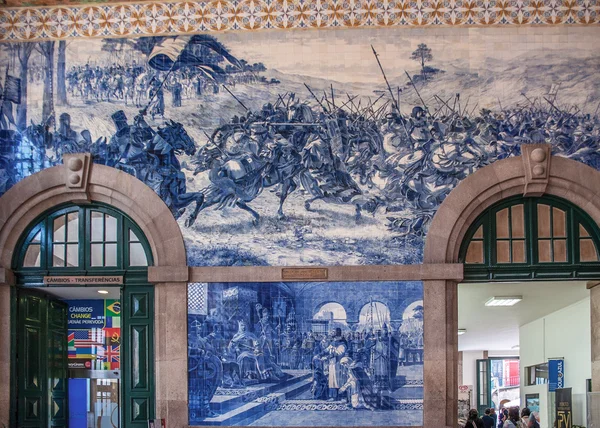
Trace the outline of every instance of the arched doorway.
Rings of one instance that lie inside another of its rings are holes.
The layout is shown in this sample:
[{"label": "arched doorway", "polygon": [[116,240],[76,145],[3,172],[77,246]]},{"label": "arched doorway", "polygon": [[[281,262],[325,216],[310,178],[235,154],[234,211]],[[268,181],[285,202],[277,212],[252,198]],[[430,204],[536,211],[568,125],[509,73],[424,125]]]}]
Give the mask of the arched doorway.
[{"label": "arched doorway", "polygon": [[[186,324],[185,314],[170,309],[176,303],[185,299],[188,274],[185,249],[180,228],[169,209],[154,191],[129,174],[101,165],[92,164],[89,154],[64,155],[64,165],[46,169],[19,182],[0,198],[0,281],[0,343],[12,343],[11,325],[16,318],[17,274],[11,269],[23,239],[34,238],[26,233],[42,215],[69,206],[85,206],[97,204],[121,213],[140,229],[139,238],[146,237],[153,265],[146,268],[145,278],[137,283],[153,284],[154,299],[148,297],[144,303],[153,310],[144,315],[148,321],[152,319],[156,327],[153,337],[156,402],[154,406],[156,418],[166,418],[168,425],[187,424],[187,388],[186,349],[169,346],[170,340],[185,344],[187,332],[179,327]],[[0,365],[0,378],[12,387],[0,390],[0,422],[12,427],[17,427],[16,390],[16,367],[14,359],[7,357],[6,362]],[[137,410],[149,408],[140,397],[131,397],[130,407]],[[69,264],[69,246],[75,242],[67,240],[56,244],[65,246],[64,263]],[[103,252],[115,242],[106,240],[94,243],[104,245]],[[140,421],[138,426],[147,426],[147,420]],[[80,178],[74,181],[72,175],[76,175]],[[64,230],[68,238],[68,225]],[[141,412],[136,415],[141,419]]]},{"label": "arched doorway", "polygon": [[[43,214],[28,227],[18,242],[13,261],[13,270],[17,278],[17,304],[13,327],[15,333],[14,356],[18,362],[16,373],[16,426],[36,426],[40,427],[76,425],[76,420],[92,417],[96,420],[105,419],[115,426],[145,426],[148,419],[154,419],[155,398],[154,383],[154,289],[147,281],[147,269],[153,262],[148,242],[138,226],[122,213],[103,204],[68,205]],[[76,404],[68,390],[81,386],[78,379],[88,379],[79,392],[91,391],[88,404],[80,400],[82,409],[67,411]],[[113,406],[107,406],[104,400],[96,400],[98,394],[107,396]],[[117,299],[106,300],[97,294],[101,292]],[[100,290],[90,289],[90,285],[102,286]],[[51,379],[41,383],[36,379]]]},{"label": "arched doorway", "polygon": [[[436,214],[426,238],[423,263],[456,263],[460,261],[461,250],[466,238],[477,238],[473,225],[485,211],[501,201],[517,196],[525,197],[555,196],[571,204],[588,216],[592,224],[598,224],[600,220],[600,202],[596,196],[600,176],[599,172],[581,163],[560,157],[551,157],[549,145],[530,144],[522,146],[522,156],[501,160],[476,172],[463,181],[443,202]],[[425,381],[424,426],[439,425],[441,413],[445,415],[445,427],[456,427],[456,417],[458,386],[458,315],[457,282],[424,280],[425,319],[424,323],[425,349]],[[592,352],[592,373],[599,364],[597,353]],[[598,322],[599,315],[592,310],[591,317],[592,326]],[[600,379],[592,377],[593,389],[598,390],[600,386]],[[600,277],[598,273],[589,272],[588,279]],[[553,237],[547,237],[553,249]],[[469,231],[473,232],[472,236],[467,235]],[[467,266],[465,272],[470,273]]]},{"label": "arched doorway", "polygon": [[387,305],[381,302],[375,301],[371,301],[362,307],[359,314],[359,319],[358,330],[361,331],[367,330],[367,331],[389,330],[391,327],[391,316],[390,311]]}]

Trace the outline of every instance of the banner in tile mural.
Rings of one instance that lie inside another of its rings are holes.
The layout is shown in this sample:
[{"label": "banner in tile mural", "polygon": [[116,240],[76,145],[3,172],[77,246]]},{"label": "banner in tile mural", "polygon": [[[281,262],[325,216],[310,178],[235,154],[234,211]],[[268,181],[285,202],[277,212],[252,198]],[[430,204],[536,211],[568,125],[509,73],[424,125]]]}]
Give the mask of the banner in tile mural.
[{"label": "banner in tile mural", "polygon": [[121,340],[120,317],[120,300],[101,300],[95,299],[93,300],[66,300],[68,307],[68,355],[70,368],[82,368],[96,370],[120,370],[120,350]]},{"label": "banner in tile mural", "polygon": [[423,290],[421,282],[297,283],[196,283],[188,285],[188,343],[189,425],[233,426],[422,426],[423,404]]},{"label": "banner in tile mural", "polygon": [[91,152],[94,161],[132,174],[154,189],[171,209],[183,231],[190,265],[311,265],[410,264],[422,261],[424,237],[433,216],[445,197],[469,174],[497,160],[519,155],[521,144],[550,142],[554,154],[600,167],[598,145],[600,86],[599,27],[556,26],[507,28],[391,28],[292,32],[236,32],[214,35],[140,37],[1,44],[0,194],[24,177],[60,162],[64,153]]}]

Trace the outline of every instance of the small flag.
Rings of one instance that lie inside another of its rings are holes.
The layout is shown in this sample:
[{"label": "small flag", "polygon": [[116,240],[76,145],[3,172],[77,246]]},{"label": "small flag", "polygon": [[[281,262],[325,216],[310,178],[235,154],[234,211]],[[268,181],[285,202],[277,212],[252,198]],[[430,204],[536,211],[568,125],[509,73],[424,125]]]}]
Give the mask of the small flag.
[{"label": "small flag", "polygon": [[121,341],[121,337],[120,328],[108,328],[104,329],[105,333],[106,343],[107,346],[111,346],[120,345]]},{"label": "small flag", "polygon": [[120,316],[121,309],[119,300],[106,300],[106,315],[107,317],[111,317]]}]

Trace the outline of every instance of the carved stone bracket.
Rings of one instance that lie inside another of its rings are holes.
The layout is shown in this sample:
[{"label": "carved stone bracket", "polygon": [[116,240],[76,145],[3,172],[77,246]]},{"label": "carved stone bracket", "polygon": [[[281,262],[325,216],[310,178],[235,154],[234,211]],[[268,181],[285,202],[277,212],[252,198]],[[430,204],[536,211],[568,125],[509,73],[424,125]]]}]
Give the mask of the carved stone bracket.
[{"label": "carved stone bracket", "polygon": [[65,183],[69,191],[74,192],[81,192],[82,197],[80,202],[89,202],[90,198],[88,194],[88,184],[91,166],[91,154],[87,153],[76,153],[74,154],[65,154],[63,157],[63,162],[66,167],[65,170]]},{"label": "carved stone bracket", "polygon": [[523,196],[540,196],[544,194],[548,185],[551,159],[551,144],[524,144],[520,146],[522,151],[525,173],[525,184]]}]

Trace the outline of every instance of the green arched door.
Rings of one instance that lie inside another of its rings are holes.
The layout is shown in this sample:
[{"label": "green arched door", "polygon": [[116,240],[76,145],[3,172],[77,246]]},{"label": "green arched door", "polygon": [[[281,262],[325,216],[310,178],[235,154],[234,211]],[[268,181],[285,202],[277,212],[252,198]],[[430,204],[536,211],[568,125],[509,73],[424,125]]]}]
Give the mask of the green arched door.
[{"label": "green arched door", "polygon": [[120,278],[121,314],[120,366],[121,370],[121,427],[146,427],[148,419],[153,419],[155,406],[153,350],[154,290],[147,280],[148,266],[152,264],[152,256],[147,240],[138,226],[121,212],[100,203],[82,206],[70,205],[57,208],[36,219],[20,239],[12,261],[17,280],[13,319],[12,368],[17,380],[12,383],[11,427],[68,427],[67,362],[67,310],[63,303],[47,296],[43,291],[57,283],[57,276],[77,281],[69,286],[83,287],[112,278]]}]

